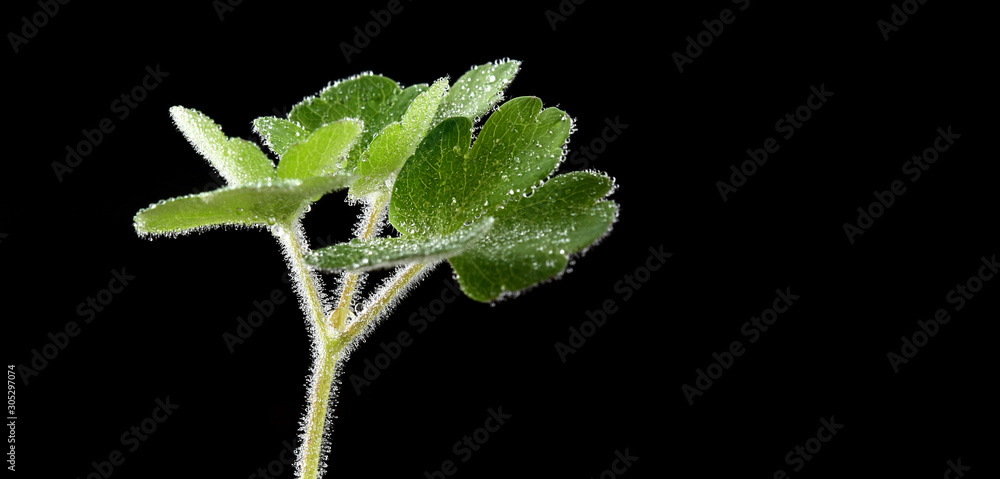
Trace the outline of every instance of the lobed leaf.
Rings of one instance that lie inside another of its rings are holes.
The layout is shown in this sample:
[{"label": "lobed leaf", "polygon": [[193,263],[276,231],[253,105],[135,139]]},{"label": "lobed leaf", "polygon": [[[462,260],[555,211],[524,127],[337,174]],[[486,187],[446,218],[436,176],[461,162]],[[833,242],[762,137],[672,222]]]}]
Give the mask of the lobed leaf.
[{"label": "lobed leaf", "polygon": [[239,185],[265,181],[275,178],[274,164],[256,144],[237,138],[229,138],[222,132],[221,127],[208,117],[197,110],[175,106],[170,109],[171,117],[179,129],[196,150],[212,164],[229,185]]},{"label": "lobed leaf", "polygon": [[483,302],[490,301],[509,293],[521,290],[559,275],[567,266],[569,255],[580,251],[604,235],[609,229],[617,214],[617,205],[609,201],[599,201],[613,189],[614,183],[610,178],[593,172],[574,172],[553,177],[530,196],[507,203],[503,209],[495,212],[496,221],[488,236],[467,251],[449,259],[458,277],[462,289],[470,298]]},{"label": "lobed leaf", "polygon": [[546,179],[559,164],[573,123],[565,113],[555,108],[542,109],[541,100],[523,96],[506,102],[490,116],[470,148],[473,122],[465,117],[448,118],[429,132],[414,154],[404,165],[397,178],[390,203],[390,223],[407,238],[433,238],[448,235],[480,217],[494,217],[495,223],[485,237],[462,252],[449,258],[464,292],[476,301],[490,301],[558,276],[568,265],[568,256],[587,247],[608,231],[617,214],[617,206],[612,202],[602,200],[614,187],[611,178],[592,172],[577,172]]},{"label": "lobed leaf", "polygon": [[360,135],[364,127],[363,122],[356,120],[343,120],[320,127],[305,139],[291,145],[282,157],[277,168],[277,177],[284,179],[290,179],[294,178],[303,179],[315,176],[328,175],[334,173],[340,169],[340,161],[345,157]]},{"label": "lobed leaf", "polygon": [[386,181],[401,168],[404,163],[413,153],[431,126],[443,97],[448,89],[447,79],[440,79],[413,100],[400,121],[390,124],[373,140],[368,148],[362,155],[356,169],[359,179],[350,187],[350,194],[354,197],[361,197],[379,192],[388,194],[390,186]]},{"label": "lobed leaf", "polygon": [[313,131],[326,124],[346,118],[360,118],[368,124],[393,104],[401,89],[396,82],[383,76],[367,74],[351,78],[329,86],[314,96],[307,98],[293,107],[289,114],[289,119],[298,123],[309,131]]},{"label": "lobed leaf", "polygon": [[526,193],[551,173],[561,159],[563,146],[569,134],[572,122],[564,112],[555,108],[542,109],[542,102],[536,97],[520,97],[508,101],[489,117],[471,150],[472,121],[465,117],[451,118],[442,122],[429,133],[399,173],[390,205],[390,223],[400,231],[408,235],[420,237],[437,236],[454,231],[469,221],[494,211],[512,198]]},{"label": "lobed leaf", "polygon": [[345,175],[299,179],[274,180],[260,183],[225,187],[213,191],[168,199],[141,210],[134,216],[134,227],[139,234],[182,234],[212,226],[231,225],[263,226],[287,222],[301,211],[307,204],[332,191],[346,187],[350,178]]},{"label": "lobed leaf", "polygon": [[517,73],[521,62],[513,60],[507,60],[475,66],[459,78],[451,88],[438,114],[438,122],[451,117],[463,116],[474,120],[486,113],[498,102],[503,98],[503,91]]},{"label": "lobed leaf", "polygon": [[461,253],[484,238],[494,223],[493,217],[488,217],[442,237],[426,239],[409,237],[379,238],[368,240],[355,239],[349,242],[322,248],[305,257],[306,262],[325,270],[366,270],[384,268],[407,263],[428,263],[442,260]]}]

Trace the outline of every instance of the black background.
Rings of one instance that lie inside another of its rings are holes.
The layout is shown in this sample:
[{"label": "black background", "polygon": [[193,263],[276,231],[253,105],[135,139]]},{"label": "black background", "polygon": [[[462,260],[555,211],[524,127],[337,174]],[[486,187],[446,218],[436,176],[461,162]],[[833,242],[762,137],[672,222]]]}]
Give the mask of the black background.
[{"label": "black background", "polygon": [[[996,57],[986,37],[995,28],[978,5],[929,0],[885,41],[876,23],[890,18],[893,2],[800,2],[788,5],[753,0],[745,11],[725,0],[662,6],[588,0],[552,27],[544,12],[561,8],[556,0],[530,4],[409,2],[348,64],[341,50],[386,2],[357,2],[331,7],[282,2],[243,2],[221,17],[208,0],[178,4],[68,3],[15,52],[8,41],[5,65],[7,143],[0,225],[6,364],[23,365],[71,320],[83,331],[26,384],[17,377],[17,471],[23,477],[84,477],[113,450],[126,451],[111,477],[248,477],[278,458],[284,441],[295,442],[310,360],[304,319],[290,298],[230,354],[222,337],[276,289],[291,297],[278,247],[265,231],[231,230],[149,241],[136,237],[130,220],[136,211],[157,200],[205,189],[213,180],[210,167],[172,126],[166,109],[176,104],[201,109],[232,135],[252,139],[250,120],[282,111],[331,82],[369,69],[407,85],[461,75],[469,66],[507,57],[524,61],[506,96],[535,95],[575,117],[570,152],[599,139],[607,118],[629,126],[593,160],[564,163],[560,171],[594,167],[617,178],[620,216],[611,234],[574,264],[572,274],[491,307],[460,297],[422,333],[406,320],[441,295],[451,267],[439,265],[345,365],[336,412],[330,477],[423,477],[449,459],[458,461],[458,477],[599,477],[625,449],[639,458],[621,477],[772,477],[781,468],[794,477],[938,477],[959,457],[971,477],[989,477],[997,459],[986,443],[996,430],[994,379],[998,280],[990,281],[958,312],[945,296],[997,251],[995,113],[988,72]],[[305,223],[313,244],[348,240],[356,214],[339,193],[315,204]],[[886,357],[941,307],[953,318],[896,373]],[[680,73],[671,57],[725,8],[735,9],[735,21]],[[620,309],[563,364],[554,347],[607,299]],[[770,136],[782,146],[725,202],[716,186]],[[842,229],[896,179],[908,188],[852,245]],[[747,351],[690,405],[681,390],[737,339]],[[116,127],[60,182],[51,165],[107,116]],[[348,381],[404,330],[414,341],[359,395]],[[779,287],[801,296],[755,344],[740,332],[743,324],[771,305]],[[900,168],[948,127],[962,136],[914,183]],[[158,397],[180,406],[135,452],[121,444],[120,435],[149,416]],[[451,447],[500,407],[512,417],[465,463]],[[775,132],[775,122],[807,101],[812,85],[835,93],[790,139]],[[798,472],[785,462],[786,454],[815,435],[824,417],[845,426]],[[121,267],[136,278],[86,325],[76,306],[101,290]],[[123,120],[109,106],[157,65],[168,74]],[[615,287],[660,248],[674,255],[625,301]],[[7,2],[3,31],[20,33],[22,21],[41,9],[35,2]]]}]

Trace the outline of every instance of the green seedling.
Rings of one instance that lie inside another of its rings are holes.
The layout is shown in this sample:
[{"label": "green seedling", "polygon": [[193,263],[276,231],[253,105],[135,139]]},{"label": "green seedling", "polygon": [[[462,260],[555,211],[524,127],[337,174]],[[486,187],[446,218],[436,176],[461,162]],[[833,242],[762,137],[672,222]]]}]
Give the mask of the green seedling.
[{"label": "green seedling", "polygon": [[[163,200],[137,212],[133,222],[140,236],[173,236],[231,224],[267,229],[282,246],[311,335],[314,361],[308,386],[308,402],[296,458],[296,476],[313,479],[324,475],[332,419],[330,401],[342,363],[412,285],[438,264],[449,262],[464,294],[479,302],[495,302],[562,275],[570,259],[608,233],[617,215],[617,204],[605,199],[616,186],[610,177],[590,170],[552,176],[564,156],[573,121],[563,110],[543,107],[540,98],[516,97],[495,108],[521,63],[508,60],[474,67],[449,86],[448,78],[404,88],[385,76],[365,74],[337,82],[293,107],[287,118],[265,117],[256,119],[252,126],[278,160],[277,166],[256,143],[226,136],[218,125],[199,111],[178,106],[169,109],[174,122],[192,145],[228,183],[218,190]],[[347,188],[346,200],[364,207],[352,241],[314,250],[308,246],[300,221],[311,205],[325,195]],[[363,300],[361,290],[368,271],[392,268],[392,274]],[[320,272],[341,275],[334,295],[327,295]],[[382,236],[386,220],[396,233]],[[478,131],[475,124],[489,114]]]}]

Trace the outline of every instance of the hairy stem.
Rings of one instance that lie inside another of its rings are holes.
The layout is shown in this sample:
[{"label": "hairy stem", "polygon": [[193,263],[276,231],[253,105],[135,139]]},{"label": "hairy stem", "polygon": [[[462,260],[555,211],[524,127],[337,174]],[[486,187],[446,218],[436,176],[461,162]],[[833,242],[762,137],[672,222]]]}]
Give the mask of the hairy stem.
[{"label": "hairy stem", "polygon": [[319,337],[329,333],[322,323],[325,314],[323,301],[320,293],[322,286],[321,281],[304,262],[303,258],[305,244],[300,225],[297,220],[280,226],[274,233],[282,246],[295,282],[297,292],[303,303],[303,308],[309,318],[311,326],[317,330],[313,333]]},{"label": "hairy stem", "polygon": [[[286,249],[291,257],[289,261],[292,270],[299,278],[299,292],[305,299],[312,314],[315,331],[313,341],[314,360],[309,385],[308,407],[302,433],[302,445],[298,452],[296,462],[298,476],[307,479],[318,479],[324,470],[324,436],[327,430],[327,421],[330,415],[330,398],[334,388],[337,370],[345,348],[375,319],[389,307],[395,298],[404,292],[409,282],[416,278],[425,265],[413,265],[400,272],[379,292],[358,320],[348,325],[347,320],[360,279],[360,274],[351,272],[345,273],[339,299],[330,315],[324,320],[322,299],[316,287],[318,281],[302,260],[303,252],[302,242],[289,239]],[[359,239],[369,239],[377,235],[381,218],[388,203],[388,196],[380,196],[366,208],[364,218],[357,231]]]},{"label": "hairy stem", "polygon": [[334,382],[342,348],[339,342],[322,339],[322,344],[316,351],[310,383],[307,415],[302,434],[303,441],[298,451],[296,463],[297,476],[306,479],[316,479],[320,477],[323,466],[322,462],[324,458],[323,443],[327,420],[330,415],[330,399],[334,386]]},{"label": "hairy stem", "polygon": [[397,273],[368,303],[356,321],[350,324],[345,332],[343,341],[348,342],[362,334],[366,328],[381,316],[394,302],[399,295],[405,292],[410,283],[419,276],[421,272],[429,264],[415,263],[400,269]]},{"label": "hairy stem", "polygon": [[[344,272],[342,278],[342,290],[338,301],[333,311],[327,321],[336,331],[341,332],[345,330],[347,314],[350,310],[354,296],[361,278],[361,274],[354,272]],[[363,219],[356,233],[358,239],[367,240],[377,235],[381,218],[388,203],[388,195],[380,195],[366,207]]]},{"label": "hairy stem", "polygon": [[323,323],[325,316],[323,299],[320,292],[322,285],[320,280],[304,262],[303,257],[306,247],[298,220],[279,225],[273,232],[283,249],[304,311],[308,317],[313,353],[313,364],[308,387],[308,399],[306,420],[302,430],[302,444],[297,453],[296,466],[299,477],[314,479],[318,478],[323,454],[322,444],[325,424],[329,409],[330,396],[333,388],[339,351],[338,342],[332,339],[338,334]]},{"label": "hairy stem", "polygon": [[309,385],[309,405],[303,431],[302,446],[299,450],[296,463],[299,476],[304,479],[316,479],[320,477],[323,466],[324,453],[323,442],[326,429],[326,422],[330,415],[330,401],[340,360],[344,357],[343,351],[357,338],[365,332],[367,326],[374,322],[392,306],[397,299],[428,265],[424,264],[412,264],[398,271],[396,275],[379,290],[356,321],[349,326],[345,333],[334,338],[320,337],[314,345],[316,353]]}]

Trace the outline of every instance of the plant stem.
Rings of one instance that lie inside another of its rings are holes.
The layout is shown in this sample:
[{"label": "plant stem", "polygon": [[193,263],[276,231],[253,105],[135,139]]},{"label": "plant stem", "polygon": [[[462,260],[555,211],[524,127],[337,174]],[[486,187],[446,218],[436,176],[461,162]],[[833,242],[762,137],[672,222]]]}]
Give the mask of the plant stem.
[{"label": "plant stem", "polygon": [[[342,277],[342,290],[336,306],[327,321],[336,331],[343,332],[346,326],[346,320],[358,285],[361,277],[359,273],[349,271],[344,273]],[[385,208],[388,204],[388,195],[379,195],[365,210],[363,220],[356,232],[356,236],[364,241],[378,234],[378,227]]]},{"label": "plant stem", "polygon": [[298,472],[303,479],[317,479],[322,471],[323,443],[329,411],[330,398],[339,363],[343,356],[343,350],[364,332],[366,327],[382,315],[420,274],[427,264],[412,264],[402,269],[387,283],[379,290],[356,321],[352,323],[342,335],[334,338],[323,336],[314,342],[315,352],[313,368],[309,383],[309,404],[305,425],[303,431],[302,444],[296,461]]},{"label": "plant stem", "polygon": [[369,302],[356,321],[350,324],[344,335],[344,341],[349,342],[364,332],[366,327],[381,316],[386,309],[391,306],[399,295],[405,291],[410,282],[417,278],[421,271],[429,264],[421,263],[415,263],[407,266],[399,271]]},{"label": "plant stem", "polygon": [[323,321],[325,317],[323,300],[320,294],[321,282],[303,261],[305,243],[299,222],[295,220],[280,225],[272,231],[281,244],[294,280],[297,294],[301,299],[302,307],[308,318],[314,358],[309,385],[309,396],[306,421],[302,431],[302,444],[297,454],[296,467],[300,477],[314,479],[318,477],[322,455],[322,443],[325,424],[329,409],[329,401],[333,386],[340,349],[339,344],[335,339],[339,332],[328,327]]},{"label": "plant stem", "polygon": [[[296,461],[297,474],[304,479],[317,479],[324,469],[322,462],[324,454],[323,442],[330,410],[330,397],[334,388],[337,369],[345,349],[392,305],[394,301],[420,273],[425,268],[426,264],[413,264],[401,270],[377,292],[356,321],[350,324],[346,322],[361,275],[353,272],[345,273],[341,292],[336,306],[325,322],[322,298],[317,287],[320,283],[303,261],[304,243],[297,221],[278,235],[289,258],[290,268],[297,278],[298,294],[303,297],[313,330],[313,342],[314,360],[308,387],[309,397],[305,423],[302,430],[302,444],[298,451]],[[371,203],[365,211],[365,216],[356,233],[361,240],[369,239],[378,233],[380,220],[388,203],[388,196],[384,194]]]},{"label": "plant stem", "polygon": [[274,234],[282,246],[292,272],[298,294],[304,303],[303,307],[317,336],[325,336],[331,333],[328,329],[322,322],[325,315],[323,301],[319,292],[322,286],[320,280],[304,262],[303,257],[305,243],[299,222],[296,220],[282,225]]},{"label": "plant stem", "polygon": [[341,342],[322,339],[320,348],[316,350],[310,384],[308,412],[302,434],[302,444],[298,451],[296,463],[298,477],[305,479],[316,479],[320,477],[322,467],[324,434],[329,413],[330,398],[334,385],[334,381],[342,347]]}]

